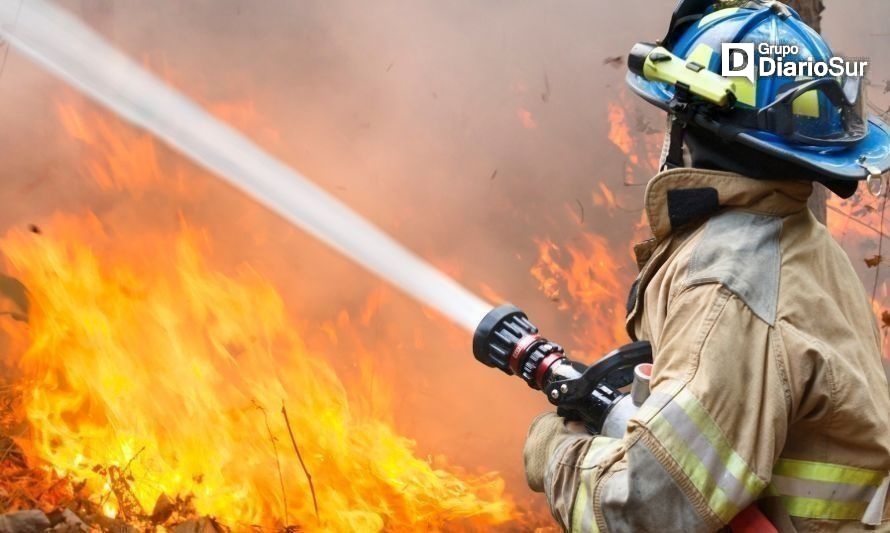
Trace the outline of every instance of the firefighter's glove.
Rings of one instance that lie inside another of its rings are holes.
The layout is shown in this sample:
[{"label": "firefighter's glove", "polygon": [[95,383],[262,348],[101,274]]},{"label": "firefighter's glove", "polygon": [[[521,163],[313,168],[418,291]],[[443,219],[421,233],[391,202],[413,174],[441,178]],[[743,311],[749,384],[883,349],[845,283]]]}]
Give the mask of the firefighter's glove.
[{"label": "firefighter's glove", "polygon": [[[544,475],[546,467],[555,454],[558,447],[568,439],[579,436],[576,427],[568,428],[564,419],[553,412],[548,412],[538,416],[532,423],[527,436],[523,452],[527,484],[531,489],[537,492],[544,492]],[[586,434],[581,428],[582,434]]]}]

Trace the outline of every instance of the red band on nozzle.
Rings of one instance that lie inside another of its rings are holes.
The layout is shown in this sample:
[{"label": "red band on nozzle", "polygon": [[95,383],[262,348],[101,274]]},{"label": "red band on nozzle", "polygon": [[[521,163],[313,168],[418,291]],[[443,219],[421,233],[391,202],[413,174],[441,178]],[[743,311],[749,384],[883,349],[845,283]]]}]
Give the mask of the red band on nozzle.
[{"label": "red band on nozzle", "polygon": [[546,375],[550,368],[557,362],[565,359],[565,354],[559,351],[554,351],[545,357],[537,367],[535,371],[534,379],[539,389],[543,389],[543,382]]},{"label": "red band on nozzle", "polygon": [[537,342],[543,340],[539,334],[533,334],[522,337],[516,344],[511,354],[509,361],[509,367],[514,374],[520,374],[520,364],[523,354]]}]

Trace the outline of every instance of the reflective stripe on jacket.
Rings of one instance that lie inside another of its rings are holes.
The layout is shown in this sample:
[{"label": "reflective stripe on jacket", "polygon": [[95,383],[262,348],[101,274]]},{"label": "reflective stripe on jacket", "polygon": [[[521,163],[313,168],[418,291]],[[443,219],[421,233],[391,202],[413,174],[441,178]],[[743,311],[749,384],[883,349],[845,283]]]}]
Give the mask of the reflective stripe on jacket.
[{"label": "reflective stripe on jacket", "polygon": [[756,503],[780,531],[861,531],[867,523],[889,530],[886,493],[890,468],[890,395],[880,356],[880,334],[862,285],[845,254],[805,206],[812,187],[809,183],[759,181],[721,172],[677,168],[654,177],[646,191],[646,210],[654,238],[636,249],[641,271],[626,321],[632,338],[651,340],[655,359],[649,399],[629,424],[623,440],[596,437],[566,439],[554,452],[544,475],[544,488],[559,524],[574,531],[717,531],[748,506]]}]

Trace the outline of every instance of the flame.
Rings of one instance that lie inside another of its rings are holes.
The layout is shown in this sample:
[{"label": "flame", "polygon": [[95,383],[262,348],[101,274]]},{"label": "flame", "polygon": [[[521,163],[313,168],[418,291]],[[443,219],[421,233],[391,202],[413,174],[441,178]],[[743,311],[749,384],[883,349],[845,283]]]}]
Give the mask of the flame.
[{"label": "flame", "polygon": [[[334,530],[406,530],[471,517],[492,525],[510,519],[511,507],[502,495],[503,484],[496,476],[458,476],[413,456],[413,442],[399,435],[385,422],[352,410],[346,392],[324,357],[309,352],[287,318],[282,300],[274,288],[248,268],[231,276],[208,268],[202,253],[203,234],[187,227],[176,237],[140,234],[138,247],[122,250],[107,237],[100,221],[94,215],[82,220],[62,216],[41,236],[14,231],[1,242],[13,271],[31,291],[30,346],[20,361],[24,406],[33,433],[21,443],[27,452],[53,465],[59,473],[85,480],[107,516],[137,517],[150,510],[161,495],[192,495],[195,509],[231,524],[257,524],[280,527],[288,523]],[[286,403],[292,426],[317,490],[321,525],[316,522],[306,477],[298,465],[280,410]]]},{"label": "flame", "polygon": [[[629,340],[624,325],[625,309],[624,305],[630,285],[636,272],[632,270],[633,260],[603,236],[586,230],[577,238],[565,244],[550,238],[537,239],[537,259],[530,272],[544,296],[556,303],[558,309],[571,317],[572,343],[569,347],[575,357],[594,360]],[[658,158],[652,155],[658,148],[649,134],[640,143],[635,139],[627,122],[627,113],[623,104],[608,101],[607,109],[610,128],[607,137],[627,158],[625,185],[633,185],[635,172],[652,172],[658,165]],[[633,211],[621,206],[615,192],[603,181],[598,181],[591,192],[592,205],[598,209],[593,216],[614,218],[619,211]],[[632,232],[642,240],[649,232],[644,213],[631,228]],[[583,206],[579,201],[577,205],[566,205],[567,211],[577,222],[584,223]]]},{"label": "flame", "polygon": [[162,177],[157,171],[157,152],[153,138],[147,133],[129,129],[114,128],[112,123],[97,115],[94,120],[87,120],[72,104],[59,104],[56,109],[63,128],[72,138],[88,149],[104,151],[103,159],[93,159],[86,163],[88,173],[102,190],[127,191],[137,197],[162,181]]},{"label": "flame", "polygon": [[548,239],[537,240],[539,256],[530,272],[539,284],[539,289],[563,311],[570,313],[573,324],[573,354],[589,360],[596,358],[627,342],[627,335],[623,326],[624,308],[624,295],[629,283],[606,239],[597,234],[584,233],[578,245],[559,245]]},{"label": "flame", "polygon": [[630,164],[634,166],[639,165],[640,161],[639,157],[636,152],[636,146],[627,123],[626,112],[623,106],[613,102],[608,102],[608,119],[610,127],[608,134],[608,139],[623,153],[628,157]]},{"label": "flame", "polygon": [[[887,227],[885,217],[890,218],[886,210],[887,197],[873,197],[861,187],[852,198],[845,200],[831,194],[827,204],[827,226],[834,237],[845,249],[863,281],[874,312],[881,327],[882,350],[885,357],[890,357],[890,324],[887,312],[890,307],[890,289],[887,282],[887,269],[890,264],[890,250],[887,246]],[[883,247],[880,239],[884,239]]]},{"label": "flame", "polygon": [[642,117],[637,117],[638,124],[636,129],[641,132],[642,139],[638,140],[634,135],[628,123],[628,116],[627,109],[633,106],[628,100],[626,89],[619,92],[619,100],[614,102],[607,102],[607,117],[609,125],[608,140],[624,154],[627,159],[625,169],[625,184],[637,183],[637,178],[647,179],[657,171],[659,167],[663,137],[663,129],[651,127]]},{"label": "flame", "polygon": [[[247,265],[233,272],[213,267],[210,237],[184,220],[177,231],[108,227],[100,215],[58,216],[39,235],[13,231],[0,242],[11,272],[31,289],[32,307],[17,389],[31,432],[18,440],[33,465],[33,486],[54,487],[53,505],[62,500],[59,490],[81,490],[100,514],[133,522],[142,521],[163,494],[181,503],[183,512],[214,516],[238,530],[253,525],[278,529],[290,524],[309,530],[347,530],[486,529],[519,517],[498,475],[468,475],[441,457],[417,458],[414,443],[394,430],[393,385],[382,377],[375,354],[386,348],[350,341],[385,303],[386,292],[374,291],[363,309],[318,323],[290,319],[278,289]],[[634,273],[622,250],[600,235],[586,232],[572,242],[536,239],[538,256],[530,271],[540,288],[572,322],[572,356],[592,360],[628,340],[623,325],[625,295]],[[202,197],[191,167],[161,168],[157,162],[162,151],[151,137],[98,115],[84,115],[76,105],[64,104],[57,107],[66,132],[85,149],[85,171],[102,191],[200,202]],[[660,144],[631,132],[623,105],[609,102],[610,139],[629,160],[629,173],[655,171]],[[235,103],[209,106],[218,115],[252,129],[263,127],[252,106]],[[600,181],[591,193],[593,204],[612,215],[621,208],[615,191]],[[281,410],[286,404],[295,438],[313,480],[319,507],[317,519],[307,478],[297,459]],[[339,380],[332,363],[335,355],[355,362],[361,376],[355,387]],[[326,338],[329,345],[357,347],[348,354],[309,350],[309,339]],[[520,108],[516,116],[527,129],[538,126],[530,111]],[[879,285],[876,312],[887,307],[886,283]],[[874,232],[857,227],[859,248],[864,248]],[[419,349],[425,342],[417,331],[409,342]],[[492,287],[482,286],[489,298],[503,300]],[[0,459],[0,488],[5,484],[6,464]],[[275,143],[278,134],[268,129],[263,136]],[[847,251],[856,259],[848,234]],[[6,332],[21,340],[21,331]]]},{"label": "flame", "polygon": [[[363,310],[353,316],[344,309],[333,322],[315,324],[290,318],[276,287],[247,265],[230,272],[212,267],[210,235],[182,219],[177,232],[145,225],[109,229],[98,214],[77,215],[57,214],[38,234],[14,230],[0,240],[9,272],[29,289],[28,342],[18,363],[16,389],[30,432],[17,440],[32,465],[47,465],[54,478],[75,481],[98,513],[143,525],[162,495],[177,502],[182,513],[212,516],[239,531],[255,525],[279,529],[292,524],[306,530],[354,531],[438,529],[489,529],[519,516],[501,478],[494,473],[467,474],[440,457],[422,459],[415,455],[415,443],[394,430],[387,382],[378,376],[373,352],[335,355],[355,358],[363,375],[357,390],[339,380],[327,354],[309,351],[306,339],[319,334],[333,339],[348,334],[377,311],[383,296],[374,292]],[[59,114],[67,132],[89,153],[85,169],[102,190],[138,195],[196,195],[183,185],[195,170],[184,166],[172,177],[159,166],[155,141],[114,121],[81,113],[75,106],[60,105]],[[308,479],[296,456],[297,445],[313,482],[318,508],[317,516]]]}]

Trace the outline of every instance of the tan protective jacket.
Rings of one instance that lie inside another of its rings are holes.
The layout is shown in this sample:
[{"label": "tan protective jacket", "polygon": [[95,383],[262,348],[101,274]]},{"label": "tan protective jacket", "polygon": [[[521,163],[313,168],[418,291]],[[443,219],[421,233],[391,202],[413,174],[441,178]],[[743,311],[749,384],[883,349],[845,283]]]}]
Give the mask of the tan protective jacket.
[{"label": "tan protective jacket", "polygon": [[677,168],[654,177],[647,188],[645,209],[655,238],[636,247],[641,271],[629,302],[628,331],[633,338],[651,340],[654,352],[652,394],[629,424],[623,440],[572,434],[559,427],[550,437],[543,486],[557,521],[571,531],[716,531],[755,501],[779,531],[862,531],[876,525],[879,530],[890,530],[886,495],[890,469],[890,395],[880,356],[880,333],[862,285],[845,254],[805,206],[812,187],[809,183],[758,181],[727,173]]}]

